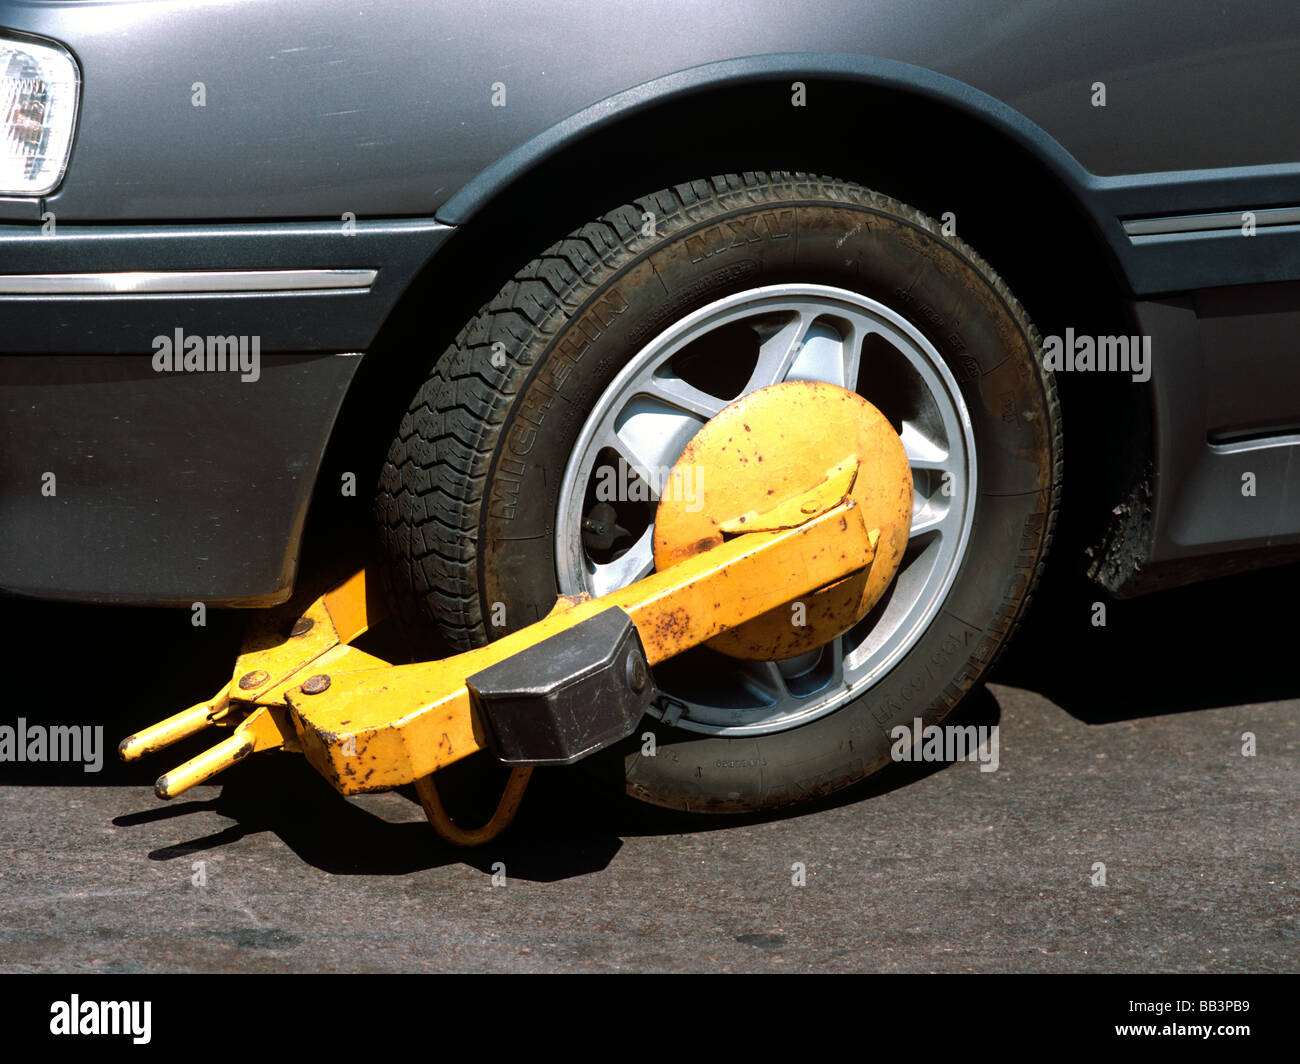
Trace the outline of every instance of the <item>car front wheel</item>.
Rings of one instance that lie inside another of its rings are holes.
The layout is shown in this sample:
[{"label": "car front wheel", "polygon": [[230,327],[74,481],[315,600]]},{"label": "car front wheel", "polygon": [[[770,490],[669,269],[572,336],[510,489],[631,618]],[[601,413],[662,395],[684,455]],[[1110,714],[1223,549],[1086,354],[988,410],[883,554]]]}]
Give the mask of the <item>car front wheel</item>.
[{"label": "car front wheel", "polygon": [[701,646],[655,669],[661,695],[645,728],[656,741],[629,743],[623,760],[629,794],[657,804],[698,811],[748,811],[821,796],[859,780],[889,763],[893,727],[941,720],[988,667],[1023,612],[1051,539],[1061,481],[1061,422],[1055,383],[1038,358],[1039,337],[1020,304],[981,257],[922,213],[853,183],[796,173],[748,173],[704,179],[652,193],[581,227],[522,268],[461,332],[414,399],[383,471],[377,505],[394,588],[421,620],[457,648],[473,647],[544,616],[560,593],[606,594],[651,572],[655,506],[667,472],[698,430],[729,403],[767,385],[792,380],[824,381],[857,391],[888,417],[908,456],[915,491],[911,531],[896,578],[879,604],[841,637],[785,661],[746,662]]}]

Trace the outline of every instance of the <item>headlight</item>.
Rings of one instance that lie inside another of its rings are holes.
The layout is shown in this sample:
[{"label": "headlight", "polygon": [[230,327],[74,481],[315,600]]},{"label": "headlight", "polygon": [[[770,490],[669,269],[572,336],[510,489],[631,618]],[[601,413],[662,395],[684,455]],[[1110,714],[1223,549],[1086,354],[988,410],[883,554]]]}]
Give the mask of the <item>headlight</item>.
[{"label": "headlight", "polygon": [[78,104],[80,77],[76,62],[66,50],[54,44],[0,39],[0,195],[42,195],[53,191],[61,181],[68,160]]}]

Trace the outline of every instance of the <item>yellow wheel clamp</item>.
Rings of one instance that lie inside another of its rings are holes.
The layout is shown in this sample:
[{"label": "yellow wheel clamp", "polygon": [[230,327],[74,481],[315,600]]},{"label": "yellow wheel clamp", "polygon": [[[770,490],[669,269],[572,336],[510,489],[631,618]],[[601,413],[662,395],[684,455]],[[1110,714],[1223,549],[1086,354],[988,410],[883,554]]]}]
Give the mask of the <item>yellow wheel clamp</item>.
[{"label": "yellow wheel clamp", "polygon": [[[476,649],[437,661],[393,665],[350,644],[386,616],[384,600],[363,570],[338,584],[302,612],[266,611],[247,633],[230,681],[212,698],[126,738],[118,749],[130,762],[212,726],[230,731],[219,743],[159,778],[156,793],[170,799],[258,751],[297,750],[343,795],[385,791],[412,782],[438,835],[461,846],[487,842],[509,826],[534,765],[569,764],[631,736],[655,696],[652,666],[703,643],[734,657],[764,660],[800,653],[848,630],[880,599],[897,570],[911,525],[911,472],[897,434],[879,412],[851,391],[820,383],[792,381],[762,389],[727,407],[695,436],[677,466],[691,464],[703,498],[663,497],[656,512],[655,573],[601,598],[565,596],[539,621]],[[465,831],[447,817],[433,780],[437,771],[482,749],[514,768],[496,813],[482,828]]]}]

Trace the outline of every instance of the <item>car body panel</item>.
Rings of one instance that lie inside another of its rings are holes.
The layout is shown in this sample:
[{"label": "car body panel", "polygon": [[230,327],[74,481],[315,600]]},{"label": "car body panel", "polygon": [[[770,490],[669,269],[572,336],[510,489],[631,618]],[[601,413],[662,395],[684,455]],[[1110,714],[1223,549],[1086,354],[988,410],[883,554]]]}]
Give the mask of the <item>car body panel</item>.
[{"label": "car body panel", "polygon": [[[166,0],[160,3],[5,3],[0,3],[0,24],[66,42],[85,71],[81,125],[68,178],[46,206],[71,221],[302,217],[428,215],[504,153],[597,101],[647,82],[704,64],[767,53],[854,53],[896,61],[948,76],[1003,102],[1060,143],[1085,170],[1102,175],[1263,165],[1300,159],[1300,113],[1258,106],[1284,83],[1296,88],[1300,17],[1284,5],[1189,0],[1170,11],[1103,0],[1065,0],[1029,5],[1013,0],[982,0],[961,5],[894,0],[757,1],[722,5],[708,0],[545,0],[502,6],[470,0],[381,0],[231,3],[226,0]],[[1106,83],[1108,106],[1092,107],[1093,84]],[[506,85],[507,106],[490,105],[495,83]],[[194,83],[204,83],[205,107],[192,106]]]},{"label": "car body panel", "polygon": [[1300,364],[1295,338],[1300,328],[1300,284],[1205,290],[1183,297],[1137,304],[1138,319],[1156,351],[1183,351],[1177,371],[1153,375],[1158,462],[1162,490],[1157,493],[1153,521],[1159,536],[1150,562],[1157,563],[1197,557],[1210,552],[1230,553],[1300,542]]},{"label": "car body panel", "polygon": [[[645,111],[743,84],[785,94],[793,81],[907,91],[987,126],[1029,152],[1080,206],[1154,350],[1151,504],[1117,586],[1156,566],[1300,544],[1300,394],[1294,336],[1300,224],[1265,225],[1249,240],[1236,228],[1202,229],[1193,216],[1300,206],[1300,112],[1260,102],[1291,99],[1300,83],[1300,12],[1267,4],[1192,0],[1171,12],[1098,0],[1030,5],[1004,0],[951,5],[904,0],[575,2],[547,0],[504,7],[465,0],[271,3],[218,0],[83,3],[0,0],[0,27],[61,41],[77,56],[84,82],[79,125],[65,182],[47,198],[0,197],[0,276],[92,271],[376,269],[365,291],[0,297],[0,590],[96,601],[257,605],[284,598],[293,582],[306,509],[342,399],[363,353],[420,272],[437,263],[450,235],[549,160]],[[256,389],[233,376],[153,374],[148,363],[151,337],[172,330],[259,336],[267,371]],[[1222,497],[1249,470],[1276,492],[1246,516],[1229,518]],[[50,464],[79,470],[54,499],[36,492]],[[1048,237],[1052,219],[1012,218]],[[861,116],[863,151],[874,151],[869,113]],[[1133,222],[1155,218],[1167,232],[1133,232]],[[1108,105],[1092,105],[1100,81]]]},{"label": "car body panel", "polygon": [[83,602],[265,606],[286,599],[292,590],[302,532],[326,441],[360,358],[356,356],[264,356],[256,387],[232,373],[154,373],[147,358],[135,356],[78,356],[18,355],[0,358],[0,587],[15,593]]}]

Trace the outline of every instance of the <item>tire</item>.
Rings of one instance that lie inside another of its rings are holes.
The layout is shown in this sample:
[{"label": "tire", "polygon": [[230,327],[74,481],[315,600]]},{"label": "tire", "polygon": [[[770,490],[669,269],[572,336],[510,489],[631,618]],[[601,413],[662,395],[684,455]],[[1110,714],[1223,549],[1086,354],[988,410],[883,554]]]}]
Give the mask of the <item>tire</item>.
[{"label": "tire", "polygon": [[[1055,383],[1038,358],[1040,338],[1021,305],[979,255],[920,212],[853,183],[797,173],[746,173],[699,180],[653,193],[585,225],[523,267],[464,328],[413,400],[383,468],[376,507],[391,586],[411,618],[458,649],[468,649],[544,616],[559,593],[574,531],[560,511],[582,488],[565,489],[565,474],[582,469],[579,444],[610,408],[617,382],[672,329],[731,301],[754,312],[737,326],[764,336],[762,292],[814,300],[829,292],[847,314],[872,315],[898,332],[873,357],[881,393],[915,394],[943,411],[948,462],[965,455],[960,514],[949,501],[933,537],[944,580],[918,576],[911,582],[927,612],[902,613],[907,597],[898,590],[901,635],[874,665],[870,625],[852,676],[844,643],[839,684],[799,702],[791,678],[778,668],[787,690],[766,710],[719,718],[709,703],[667,704],[643,729],[656,733],[655,756],[643,756],[641,739],[622,748],[628,793],[642,800],[682,810],[743,813],[818,798],[860,780],[888,764],[894,725],[941,721],[988,668],[1021,617],[1048,550],[1059,501],[1062,465],[1061,419]],[[694,659],[680,670],[683,685],[704,673]],[[850,383],[877,403],[859,370]],[[928,472],[920,470],[928,499],[938,500]],[[726,358],[713,358],[710,372],[727,373]]]}]

